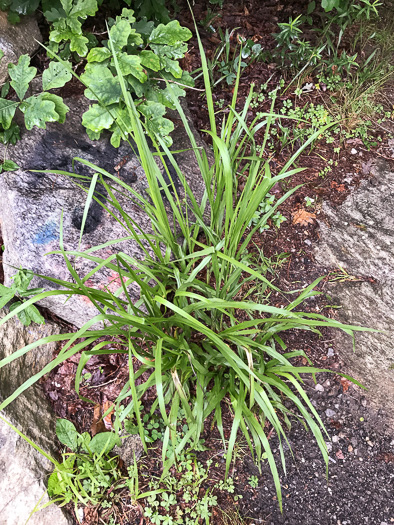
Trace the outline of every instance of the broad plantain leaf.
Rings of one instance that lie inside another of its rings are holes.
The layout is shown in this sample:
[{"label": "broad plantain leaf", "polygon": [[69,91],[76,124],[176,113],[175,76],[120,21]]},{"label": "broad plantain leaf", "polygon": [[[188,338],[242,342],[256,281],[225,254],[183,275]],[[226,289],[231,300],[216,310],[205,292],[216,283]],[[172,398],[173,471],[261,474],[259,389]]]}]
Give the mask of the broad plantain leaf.
[{"label": "broad plantain leaf", "polygon": [[45,324],[45,320],[43,316],[42,316],[37,308],[33,305],[29,305],[23,312],[28,316],[30,321],[29,324],[32,322],[39,324]]},{"label": "broad plantain leaf", "polygon": [[68,82],[72,79],[72,73],[60,62],[52,61],[47,69],[43,71],[42,80],[42,84],[43,90],[48,90],[62,87]]},{"label": "broad plantain leaf", "polygon": [[38,70],[34,67],[30,67],[30,57],[27,55],[21,55],[19,59],[17,64],[8,64],[8,73],[12,80],[11,85],[15,91],[20,100],[22,100],[26,93],[30,82],[35,76]]},{"label": "broad plantain leaf", "polygon": [[1,284],[0,285],[0,309],[4,307],[14,296],[16,291],[12,288],[7,287]]},{"label": "broad plantain leaf", "polygon": [[1,165],[3,171],[15,171],[19,169],[19,166],[14,162],[10,160],[5,160]]},{"label": "broad plantain leaf", "polygon": [[77,449],[79,433],[77,431],[73,423],[67,420],[63,419],[57,419],[56,424],[56,434],[58,438],[61,443],[69,448],[73,451]]},{"label": "broad plantain leaf", "polygon": [[106,454],[112,450],[114,446],[118,444],[120,441],[119,437],[113,432],[104,432],[95,435],[90,442],[88,446],[91,452],[99,454],[103,453]]}]

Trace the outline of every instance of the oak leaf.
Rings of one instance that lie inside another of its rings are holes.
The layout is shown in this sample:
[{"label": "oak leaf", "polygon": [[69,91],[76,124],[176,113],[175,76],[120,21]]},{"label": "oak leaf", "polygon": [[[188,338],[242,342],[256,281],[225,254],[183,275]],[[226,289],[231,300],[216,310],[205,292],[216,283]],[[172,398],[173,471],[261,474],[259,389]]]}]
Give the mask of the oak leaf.
[{"label": "oak leaf", "polygon": [[300,209],[298,210],[292,214],[293,220],[293,224],[298,224],[302,226],[306,226],[310,223],[313,223],[313,220],[316,219],[316,214],[308,212],[304,209]]}]

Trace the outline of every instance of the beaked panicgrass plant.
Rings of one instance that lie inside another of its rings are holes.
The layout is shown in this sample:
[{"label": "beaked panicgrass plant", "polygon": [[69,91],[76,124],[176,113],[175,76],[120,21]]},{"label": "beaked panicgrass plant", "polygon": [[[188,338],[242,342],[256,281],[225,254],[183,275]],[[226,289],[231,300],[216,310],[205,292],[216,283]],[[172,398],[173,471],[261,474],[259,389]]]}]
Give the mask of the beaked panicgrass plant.
[{"label": "beaked panicgrass plant", "polygon": [[[174,156],[160,137],[151,137],[156,150],[152,153],[133,101],[125,86],[112,42],[111,47],[128,113],[128,120],[121,131],[131,136],[149,185],[148,196],[141,195],[116,176],[80,158],[74,160],[91,168],[94,174],[91,180],[71,172],[51,171],[74,179],[87,193],[81,237],[91,201],[95,199],[124,227],[126,239],[134,241],[145,254],[144,260],[137,260],[122,251],[116,251],[105,260],[95,253],[103,247],[114,247],[121,241],[115,239],[85,251],[66,251],[63,245],[61,225],[60,250],[69,270],[72,282],[41,276],[61,289],[44,292],[28,300],[1,320],[1,325],[22,310],[46,297],[63,295],[65,300],[72,295],[85,296],[97,307],[98,314],[75,333],[53,335],[26,346],[0,362],[0,366],[10,365],[24,354],[52,341],[61,341],[65,343],[57,357],[0,404],[1,411],[30,386],[67,359],[82,351],[75,382],[78,394],[83,369],[91,356],[119,352],[129,355],[129,379],[117,399],[116,430],[126,417],[134,414],[142,441],[146,448],[140,411],[141,399],[148,389],[155,388],[157,395],[150,412],[159,410],[166,426],[163,441],[164,475],[190,441],[198,443],[206,422],[212,416],[221,435],[226,453],[226,472],[228,474],[238,431],[244,435],[257,462],[266,456],[274,478],[280,507],[281,497],[279,474],[266,432],[273,428],[279,439],[282,463],[286,467],[282,445],[287,440],[285,428],[293,416],[302,419],[313,434],[328,465],[328,456],[323,434],[325,427],[303,388],[301,374],[314,374],[320,371],[312,366],[293,366],[291,358],[305,354],[301,351],[287,351],[281,335],[286,331],[296,329],[318,332],[321,327],[338,328],[351,335],[360,328],[341,324],[318,314],[295,311],[304,300],[318,293],[314,289],[319,279],[304,289],[283,310],[266,303],[257,304],[242,298],[244,283],[260,282],[271,290],[279,291],[252,261],[246,250],[254,233],[265,224],[279,206],[296,188],[289,191],[253,227],[249,226],[262,201],[276,183],[301,170],[292,166],[297,158],[317,137],[321,130],[310,137],[288,161],[276,176],[272,176],[268,160],[264,158],[264,149],[275,114],[265,114],[263,121],[247,123],[247,115],[252,96],[251,90],[240,113],[236,109],[240,70],[237,77],[232,101],[218,131],[206,58],[199,39],[210,124],[209,134],[213,145],[212,158],[197,144],[184,112],[174,95],[173,100],[191,144],[205,188],[201,202],[197,201]],[[88,287],[88,279],[103,267],[118,273],[120,286],[116,292]],[[122,208],[117,197],[126,195],[148,215],[153,233],[144,232]],[[169,170],[163,174],[155,161],[156,154],[171,164],[180,183],[179,193]],[[78,275],[72,262],[79,259],[90,260],[96,266],[86,275]],[[224,433],[222,410],[225,403],[232,413],[232,427],[229,437]],[[181,407],[189,429],[180,441],[175,437]],[[127,287],[136,282],[140,288],[140,299],[133,305]],[[263,146],[257,154],[254,136],[263,127],[266,131]],[[107,203],[102,203],[93,190],[100,183],[108,195]],[[241,173],[247,175],[245,187],[239,192],[237,177]],[[113,340],[119,343],[114,350]]]}]

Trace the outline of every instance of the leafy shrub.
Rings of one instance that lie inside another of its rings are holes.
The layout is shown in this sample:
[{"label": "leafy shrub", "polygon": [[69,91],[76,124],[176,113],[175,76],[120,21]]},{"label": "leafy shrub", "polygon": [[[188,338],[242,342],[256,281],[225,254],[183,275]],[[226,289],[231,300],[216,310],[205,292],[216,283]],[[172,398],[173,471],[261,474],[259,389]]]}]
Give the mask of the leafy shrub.
[{"label": "leafy shrub", "polygon": [[[116,148],[120,144],[122,132],[127,126],[127,112],[107,40],[99,47],[97,40],[85,37],[82,32],[82,21],[88,16],[93,16],[98,8],[94,0],[70,2],[61,0],[61,8],[46,11],[46,16],[52,24],[49,39],[48,55],[54,59],[54,53],[59,54],[61,61],[52,60],[42,76],[42,93],[25,98],[31,82],[37,74],[37,68],[30,66],[30,56],[22,55],[16,65],[9,64],[10,83],[20,102],[6,99],[8,88],[2,91],[0,101],[0,129],[3,141],[14,143],[20,132],[13,120],[18,107],[24,114],[25,127],[30,130],[35,126],[45,129],[47,122],[64,122],[69,109],[60,96],[49,91],[61,88],[72,79],[73,72],[70,53],[86,58],[88,62],[80,79],[90,87],[85,90],[85,97],[95,102],[81,117],[90,139],[98,139],[103,130],[111,131],[111,142]],[[185,95],[184,88],[193,83],[191,76],[182,71],[178,61],[187,51],[187,41],[193,36],[188,29],[181,27],[177,20],[155,26],[154,22],[143,18],[137,22],[133,10],[124,8],[121,14],[109,20],[109,33],[115,48],[120,70],[127,83],[127,90],[138,102],[138,110],[145,119],[149,131],[162,137],[169,146],[171,142],[169,135],[173,129],[173,123],[164,116],[168,108],[176,108],[167,88],[161,80],[174,83],[172,91],[178,98]]]},{"label": "leafy shrub", "polygon": [[[129,355],[129,378],[116,402],[116,429],[128,417],[134,414],[139,433],[145,446],[145,435],[140,410],[143,394],[154,385],[158,394],[151,410],[159,410],[166,427],[163,439],[163,478],[189,441],[198,445],[206,421],[214,420],[221,435],[226,453],[226,471],[228,475],[238,431],[242,431],[258,463],[265,454],[273,474],[280,506],[281,496],[278,470],[265,432],[268,425],[275,430],[281,447],[287,439],[285,429],[294,413],[306,423],[317,441],[327,465],[328,455],[322,432],[323,424],[302,386],[301,374],[318,372],[317,368],[293,365],[289,359],[305,354],[301,351],[288,351],[281,336],[286,330],[297,329],[318,332],[320,327],[336,327],[349,334],[359,328],[340,324],[319,314],[298,312],[299,305],[307,298],[317,294],[314,289],[319,280],[302,290],[282,309],[264,302],[257,304],[247,300],[244,286],[255,280],[264,283],[268,289],[278,291],[254,263],[247,249],[254,233],[273,215],[280,204],[298,188],[292,189],[272,206],[257,224],[248,229],[254,215],[274,184],[301,170],[291,167],[302,151],[314,141],[319,131],[310,137],[285,164],[277,175],[273,177],[263,151],[257,153],[254,137],[258,129],[266,127],[264,144],[275,116],[267,113],[265,122],[246,124],[246,117],[252,97],[250,93],[241,112],[236,111],[239,80],[238,72],[230,111],[223,117],[221,131],[216,128],[214,106],[206,59],[200,41],[200,47],[211,128],[208,132],[213,141],[213,159],[209,161],[206,151],[198,145],[171,84],[166,86],[188,136],[205,186],[204,198],[198,202],[171,152],[159,133],[151,137],[158,157],[166,155],[180,182],[176,187],[168,168],[163,176],[148,145],[144,127],[123,75],[116,45],[110,33],[109,46],[127,111],[126,131],[132,137],[149,185],[149,196],[140,195],[131,187],[103,169],[79,158],[74,160],[93,169],[96,174],[90,181],[90,189],[84,185],[85,177],[61,171],[51,172],[72,177],[88,194],[84,215],[86,219],[96,183],[102,184],[110,197],[105,207],[124,227],[128,238],[138,244],[145,255],[145,260],[137,260],[122,252],[116,253],[104,260],[94,254],[99,247],[84,251],[65,251],[61,240],[59,253],[65,258],[73,282],[55,280],[63,288],[40,294],[20,306],[3,319],[0,324],[40,299],[54,295],[84,295],[95,305],[99,313],[75,333],[55,335],[18,350],[0,363],[3,367],[28,351],[50,341],[67,341],[58,356],[41,371],[25,383],[0,405],[1,411],[29,386],[65,360],[83,350],[75,382],[77,392],[82,371],[90,357],[97,354],[120,352]],[[86,281],[89,276],[80,276],[73,266],[80,257],[96,264],[90,275],[103,267],[118,273],[120,285],[116,292],[91,288]],[[116,195],[126,193],[149,217],[154,235],[140,231],[120,205]],[[222,409],[225,402],[234,416],[230,436],[225,436],[222,421]],[[188,430],[178,442],[176,433],[182,407]],[[133,305],[128,293],[128,285],[137,282],[141,291],[139,300]],[[238,174],[248,172],[247,183],[238,198]],[[103,245],[110,247],[119,241],[114,239]],[[99,330],[91,327],[100,322],[104,324]],[[171,443],[173,452],[166,457]],[[113,349],[114,338],[120,343]],[[135,371],[133,360],[139,365]]]}]

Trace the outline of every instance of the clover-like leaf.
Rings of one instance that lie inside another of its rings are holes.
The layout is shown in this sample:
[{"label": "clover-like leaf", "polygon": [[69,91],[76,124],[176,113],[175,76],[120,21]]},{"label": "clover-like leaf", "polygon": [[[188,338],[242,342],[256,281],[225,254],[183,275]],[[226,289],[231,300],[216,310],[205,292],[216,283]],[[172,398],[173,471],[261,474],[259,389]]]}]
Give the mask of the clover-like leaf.
[{"label": "clover-like leaf", "polygon": [[72,74],[67,67],[60,62],[55,61],[51,61],[48,68],[44,70],[42,77],[42,84],[43,90],[48,90],[62,87],[68,82],[72,79]]},{"label": "clover-like leaf", "polygon": [[114,77],[107,66],[91,63],[86,65],[85,72],[81,76],[82,82],[89,87],[85,91],[85,96],[91,100],[97,100],[105,105],[109,105],[119,101],[121,94],[121,88],[119,82]]},{"label": "clover-like leaf", "polygon": [[58,8],[51,7],[53,8],[44,11],[44,15],[45,19],[49,22],[55,22],[60,19],[67,16],[65,12],[62,8],[56,9]]},{"label": "clover-like leaf", "polygon": [[10,128],[14,115],[19,103],[11,100],[4,99],[0,99],[0,125],[6,130]]},{"label": "clover-like leaf", "polygon": [[[98,104],[94,104],[83,114],[82,121],[83,126],[89,129],[95,133],[98,133],[104,129],[109,129],[115,119],[111,111],[111,107],[104,107]],[[115,109],[113,106],[113,112]]]},{"label": "clover-like leaf", "polygon": [[17,64],[8,64],[8,73],[12,80],[11,85],[15,91],[20,100],[22,100],[26,93],[30,82],[35,76],[38,70],[34,67],[30,67],[30,57],[27,55],[21,55],[19,59]]},{"label": "clover-like leaf", "polygon": [[181,41],[185,41],[189,40],[193,36],[190,30],[186,28],[181,26],[177,20],[174,20],[165,25],[160,23],[152,32],[149,38],[149,41],[158,44],[169,45],[173,45]]},{"label": "clover-like leaf", "polygon": [[51,100],[46,100],[41,96],[49,94],[42,94],[36,97],[32,96],[27,99],[21,104],[20,108],[24,115],[25,125],[28,130],[31,130],[35,126],[46,130],[46,123],[58,121],[60,117],[55,108],[55,103]]}]

